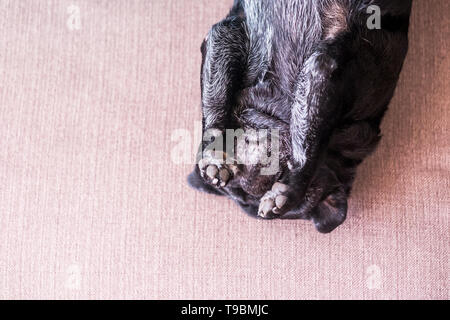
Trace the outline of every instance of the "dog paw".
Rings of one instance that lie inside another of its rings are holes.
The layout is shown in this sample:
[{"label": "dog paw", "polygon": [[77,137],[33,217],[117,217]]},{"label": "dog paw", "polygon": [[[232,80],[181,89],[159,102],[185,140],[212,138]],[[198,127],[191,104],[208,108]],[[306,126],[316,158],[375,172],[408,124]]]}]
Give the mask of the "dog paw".
[{"label": "dog paw", "polygon": [[266,193],[261,199],[258,211],[258,216],[266,219],[273,218],[281,215],[286,212],[287,208],[288,200],[288,196],[289,186],[278,182],[273,185],[271,190]]},{"label": "dog paw", "polygon": [[211,152],[206,152],[204,157],[200,160],[198,164],[200,171],[201,176],[205,179],[208,183],[217,187],[223,187],[227,186],[232,179],[237,175],[239,171],[237,165],[231,164],[227,164],[226,161],[227,158],[226,153],[217,151],[216,153],[209,151]]}]

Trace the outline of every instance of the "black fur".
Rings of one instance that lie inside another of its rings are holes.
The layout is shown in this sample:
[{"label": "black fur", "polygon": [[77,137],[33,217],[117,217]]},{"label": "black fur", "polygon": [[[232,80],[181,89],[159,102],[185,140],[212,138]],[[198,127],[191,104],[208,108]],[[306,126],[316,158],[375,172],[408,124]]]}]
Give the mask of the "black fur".
[{"label": "black fur", "polygon": [[[347,199],[351,190],[357,167],[376,147],[380,139],[380,123],[393,95],[408,47],[407,33],[412,0],[235,0],[233,8],[224,20],[213,26],[202,46],[202,78],[203,131],[213,128],[224,130],[228,128],[277,128],[281,130],[282,141],[280,171],[273,176],[261,177],[256,167],[245,167],[239,180],[218,189],[201,176],[197,165],[189,180],[190,185],[205,192],[230,196],[249,214],[256,216],[260,199],[277,180],[289,185],[287,205],[278,217],[312,219],[319,232],[330,232],[345,220],[347,212]],[[369,30],[366,24],[369,15],[366,10],[370,4],[381,7],[381,30]],[[203,149],[209,144],[203,143]]]}]

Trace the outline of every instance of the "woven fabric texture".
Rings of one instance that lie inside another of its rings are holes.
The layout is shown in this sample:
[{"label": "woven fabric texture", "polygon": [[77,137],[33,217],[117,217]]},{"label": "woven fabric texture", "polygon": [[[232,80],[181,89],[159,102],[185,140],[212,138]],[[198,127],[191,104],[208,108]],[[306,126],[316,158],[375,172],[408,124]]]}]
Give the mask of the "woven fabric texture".
[{"label": "woven fabric texture", "polygon": [[186,177],[193,167],[188,163],[179,164],[173,161],[173,151],[181,136],[186,139],[187,152],[193,154],[198,142],[194,136],[196,121],[200,121],[200,45],[211,25],[225,16],[233,1],[209,0],[0,0],[0,298],[124,299],[322,299],[447,299],[449,294],[450,131],[449,78],[450,0],[415,0],[411,22],[410,49],[395,96],[383,124],[383,138],[377,151],[360,167],[350,202],[348,220],[332,234],[321,235],[306,221],[262,221],[249,218],[229,200],[195,192],[187,187]]}]

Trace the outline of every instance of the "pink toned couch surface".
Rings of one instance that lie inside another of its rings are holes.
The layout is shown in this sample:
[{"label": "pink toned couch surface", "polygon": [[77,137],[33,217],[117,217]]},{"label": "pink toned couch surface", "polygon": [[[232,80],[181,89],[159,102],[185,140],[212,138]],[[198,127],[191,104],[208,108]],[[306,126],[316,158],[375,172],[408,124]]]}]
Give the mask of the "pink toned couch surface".
[{"label": "pink toned couch surface", "polygon": [[194,192],[184,182],[193,165],[175,163],[171,155],[176,144],[176,133],[183,133],[193,154],[197,141],[193,136],[195,121],[200,120],[200,45],[210,26],[226,14],[233,1],[187,0],[20,0],[0,0],[0,298],[59,298],[238,299],[376,299],[447,299],[449,294],[449,257],[450,169],[449,24],[450,0],[418,0],[414,3],[410,35],[410,49],[395,97],[383,124],[384,137],[377,151],[360,167],[350,203],[348,220],[332,234],[321,235],[306,221],[261,221],[247,217],[229,200]]}]

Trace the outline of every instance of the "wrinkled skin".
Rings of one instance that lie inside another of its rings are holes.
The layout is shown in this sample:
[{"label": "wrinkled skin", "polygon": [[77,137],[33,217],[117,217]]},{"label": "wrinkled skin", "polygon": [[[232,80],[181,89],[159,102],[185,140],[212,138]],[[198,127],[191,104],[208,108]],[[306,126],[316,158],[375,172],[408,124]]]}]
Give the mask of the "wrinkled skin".
[{"label": "wrinkled skin", "polygon": [[[280,130],[279,170],[271,175],[261,175],[261,165],[220,164],[206,158],[198,162],[188,179],[190,186],[205,192],[227,196],[234,200],[250,215],[266,218],[292,218],[311,219],[319,231],[325,233],[332,231],[345,220],[347,213],[347,199],[351,190],[357,166],[374,150],[380,139],[380,123],[393,95],[408,47],[408,29],[412,0],[236,0],[228,16],[212,27],[201,47],[202,55],[201,85],[202,93],[203,131],[213,130],[214,134],[225,133],[225,129],[276,129]],[[369,29],[366,22],[373,11],[367,12],[368,5],[377,5],[381,10],[381,29]],[[201,143],[201,151],[205,150],[213,139]],[[233,158],[225,152],[223,157]]]}]

